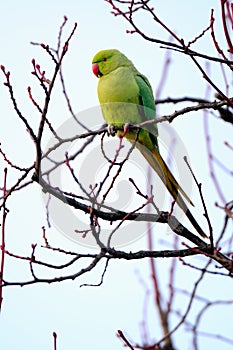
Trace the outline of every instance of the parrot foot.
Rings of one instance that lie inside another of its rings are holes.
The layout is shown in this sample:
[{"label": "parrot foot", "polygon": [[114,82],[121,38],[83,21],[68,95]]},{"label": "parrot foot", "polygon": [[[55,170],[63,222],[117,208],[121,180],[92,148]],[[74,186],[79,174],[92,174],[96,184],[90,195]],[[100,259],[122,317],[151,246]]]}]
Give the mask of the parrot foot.
[{"label": "parrot foot", "polygon": [[[108,125],[107,130],[108,137],[109,136],[115,136],[117,132],[116,129],[117,128],[113,125]],[[121,138],[126,137],[124,136],[128,133],[130,126],[130,124],[129,123],[125,123],[123,129],[123,133],[121,130],[118,136]]]},{"label": "parrot foot", "polygon": [[122,138],[120,139],[124,138],[127,133],[128,133],[130,125],[131,124],[128,123],[124,124],[123,133],[121,133],[117,136],[119,136],[119,138]]},{"label": "parrot foot", "polygon": [[127,122],[124,126],[124,131],[122,135],[123,138],[127,133],[129,130],[130,124],[128,123]]},{"label": "parrot foot", "polygon": [[108,137],[109,136],[115,136],[116,134],[115,126],[113,125],[108,125],[107,130]]}]

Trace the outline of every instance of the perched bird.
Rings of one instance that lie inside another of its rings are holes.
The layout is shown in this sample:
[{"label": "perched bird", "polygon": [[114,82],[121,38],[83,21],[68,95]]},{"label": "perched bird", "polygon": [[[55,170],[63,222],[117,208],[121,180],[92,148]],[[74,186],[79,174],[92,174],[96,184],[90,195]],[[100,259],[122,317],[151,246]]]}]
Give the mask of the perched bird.
[{"label": "perched bird", "polygon": [[[94,57],[92,63],[92,69],[94,74],[99,78],[98,87],[98,96],[105,121],[111,126],[122,127],[129,124],[138,124],[148,120],[155,119],[156,111],[152,88],[147,78],[138,71],[130,60],[122,53],[115,49],[99,51]],[[151,123],[140,128],[138,132],[130,130],[118,131],[118,134],[123,133],[126,138],[131,142],[135,142],[136,146],[159,176],[176,202],[184,212],[196,230],[203,238],[207,237],[193,216],[185,203],[184,199],[192,205],[191,201],[174,177],[160,155],[157,138],[158,134],[156,123]]]}]

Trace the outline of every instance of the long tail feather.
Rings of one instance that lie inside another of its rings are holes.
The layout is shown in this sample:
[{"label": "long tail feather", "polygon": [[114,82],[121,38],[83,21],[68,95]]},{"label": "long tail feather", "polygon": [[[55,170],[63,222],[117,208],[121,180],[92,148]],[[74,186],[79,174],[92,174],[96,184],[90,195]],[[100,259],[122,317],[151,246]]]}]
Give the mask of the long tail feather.
[{"label": "long tail feather", "polygon": [[184,212],[190,221],[193,226],[197,231],[203,238],[207,238],[206,234],[203,231],[197,222],[188,208],[183,198],[189,203],[193,205],[191,200],[178,183],[167,166],[156,147],[152,152],[147,148],[143,145],[137,142],[137,147],[145,158],[161,179],[172,196],[177,203]]}]

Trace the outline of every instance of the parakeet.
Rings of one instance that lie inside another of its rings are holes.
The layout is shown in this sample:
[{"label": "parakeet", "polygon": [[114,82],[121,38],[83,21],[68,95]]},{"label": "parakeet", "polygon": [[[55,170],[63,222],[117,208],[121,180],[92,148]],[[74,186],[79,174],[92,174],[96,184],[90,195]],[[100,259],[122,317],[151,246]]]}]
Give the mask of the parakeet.
[{"label": "parakeet", "polygon": [[[155,119],[156,111],[152,88],[147,78],[138,71],[130,60],[122,53],[115,49],[109,49],[98,52],[94,57],[92,61],[92,69],[94,74],[99,78],[98,87],[98,96],[104,118],[108,125],[112,126],[123,127],[128,124],[138,124],[144,121]],[[159,150],[157,138],[158,134],[157,125],[153,123],[140,128],[138,132],[127,131],[123,134],[131,143],[136,141],[136,146],[159,176],[174,199],[184,212],[196,230],[203,238],[207,237],[193,216],[185,203],[184,199],[192,205],[192,202],[177,182],[161,156]],[[124,132],[118,131],[119,134]]]}]

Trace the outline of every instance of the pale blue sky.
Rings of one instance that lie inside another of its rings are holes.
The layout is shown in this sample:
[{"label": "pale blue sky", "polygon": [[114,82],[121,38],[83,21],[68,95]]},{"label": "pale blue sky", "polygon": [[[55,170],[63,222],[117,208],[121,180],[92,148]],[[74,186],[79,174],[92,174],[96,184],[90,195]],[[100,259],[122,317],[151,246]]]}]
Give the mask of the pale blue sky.
[{"label": "pale blue sky", "polygon": [[[32,70],[31,61],[33,57],[49,73],[52,66],[46,54],[38,47],[30,45],[30,41],[41,42],[55,46],[59,27],[65,14],[69,20],[64,33],[69,34],[74,22],[78,23],[77,31],[70,45],[70,50],[64,61],[64,74],[74,110],[78,113],[88,108],[95,107],[98,103],[96,91],[97,80],[91,70],[91,61],[94,54],[101,49],[110,48],[117,48],[125,53],[135,64],[140,71],[149,77],[155,92],[162,69],[165,50],[143,40],[139,36],[126,34],[126,29],[131,29],[125,21],[110,14],[111,7],[102,0],[90,0],[46,1],[12,1],[1,5],[0,24],[0,40],[1,44],[0,61],[11,73],[16,96],[20,106],[31,124],[35,126],[39,118],[27,96],[27,86],[31,85],[40,100],[40,93],[35,80],[30,74]],[[143,303],[145,292],[138,280],[138,271],[150,288],[148,260],[138,262],[116,261],[110,263],[104,284],[98,288],[84,287],[79,289],[81,283],[98,283],[103,265],[80,279],[72,282],[50,285],[35,285],[23,288],[11,287],[4,289],[4,298],[0,321],[0,345],[5,350],[17,349],[30,350],[53,349],[52,331],[56,331],[58,335],[58,350],[73,349],[105,349],[118,350],[124,347],[115,335],[117,329],[121,329],[133,339],[140,342],[140,325],[143,315]],[[37,242],[41,245],[41,227],[46,224],[44,206],[38,186],[33,185],[10,200],[8,204],[11,210],[7,220],[7,248],[18,254],[30,255],[31,250],[30,245]],[[175,129],[185,146],[199,179],[203,184],[203,191],[209,199],[209,207],[212,217],[219,214],[219,210],[214,207],[214,201],[220,201],[209,178],[203,131],[203,113],[195,113],[189,118],[181,118],[173,123]],[[176,32],[188,40],[193,38],[208,26],[211,6],[219,9],[218,1],[160,1],[152,1],[160,15]],[[0,133],[2,146],[15,163],[31,165],[34,153],[24,127],[11,108],[6,87],[0,85],[0,102],[2,126]],[[186,56],[173,52],[171,69],[163,96],[197,96],[204,97],[206,85],[200,74]],[[229,280],[211,277],[201,287],[198,294],[215,299],[230,299],[232,287]],[[221,309],[221,313],[210,311],[204,319],[206,323],[202,328],[212,332],[219,332],[229,336],[230,322],[226,322],[232,315],[232,311],[229,307]],[[58,128],[67,119],[67,111],[65,103],[60,101],[60,88],[56,88],[49,113],[54,126]],[[9,280],[25,279],[30,278],[29,267],[11,259],[6,259],[6,275]],[[232,138],[232,129],[222,123],[211,120],[211,131],[215,142],[219,142],[219,157],[231,157],[216,137],[217,133],[224,134],[225,140],[230,142]],[[51,244],[70,250],[85,251],[85,247],[79,247],[52,228],[48,233]],[[183,267],[182,274],[177,274],[176,285],[183,289],[191,288],[198,277],[197,272],[190,273],[189,268]],[[167,40],[168,36],[152,21],[139,19],[148,32]],[[152,300],[149,301],[149,325],[152,337],[159,338],[160,333],[154,333],[157,323]],[[177,348],[191,349],[188,337],[179,332]],[[214,51],[213,47],[207,45],[209,39],[204,38],[196,48],[211,55]],[[136,251],[146,247],[145,237],[132,244],[128,249]],[[203,349],[215,348],[216,340],[202,338],[201,343]],[[168,261],[159,261],[158,266],[162,278],[167,273]],[[195,209],[200,214],[201,208],[197,191],[193,189],[193,198],[198,204]],[[224,86],[220,72],[211,68],[213,76]],[[52,261],[58,264],[64,262],[59,255],[55,255]],[[163,228],[163,237],[172,243],[171,236],[166,235],[167,231]],[[219,343],[222,350],[227,350],[231,347],[224,343]],[[231,188],[229,177],[224,175],[223,180]],[[42,250],[39,255],[44,259],[50,255]],[[185,303],[181,296],[176,297],[181,306]],[[15,177],[9,173],[9,181],[13,181]],[[221,282],[225,284],[223,288],[216,288]],[[216,227],[221,228],[222,222],[216,222]],[[178,107],[172,106],[168,111],[173,111]],[[228,192],[228,199],[232,199],[232,193]],[[38,269],[38,273],[45,274],[43,270]],[[223,330],[219,329],[221,324],[224,324]],[[164,291],[167,282],[164,278]],[[83,266],[77,263],[77,269]]]}]

